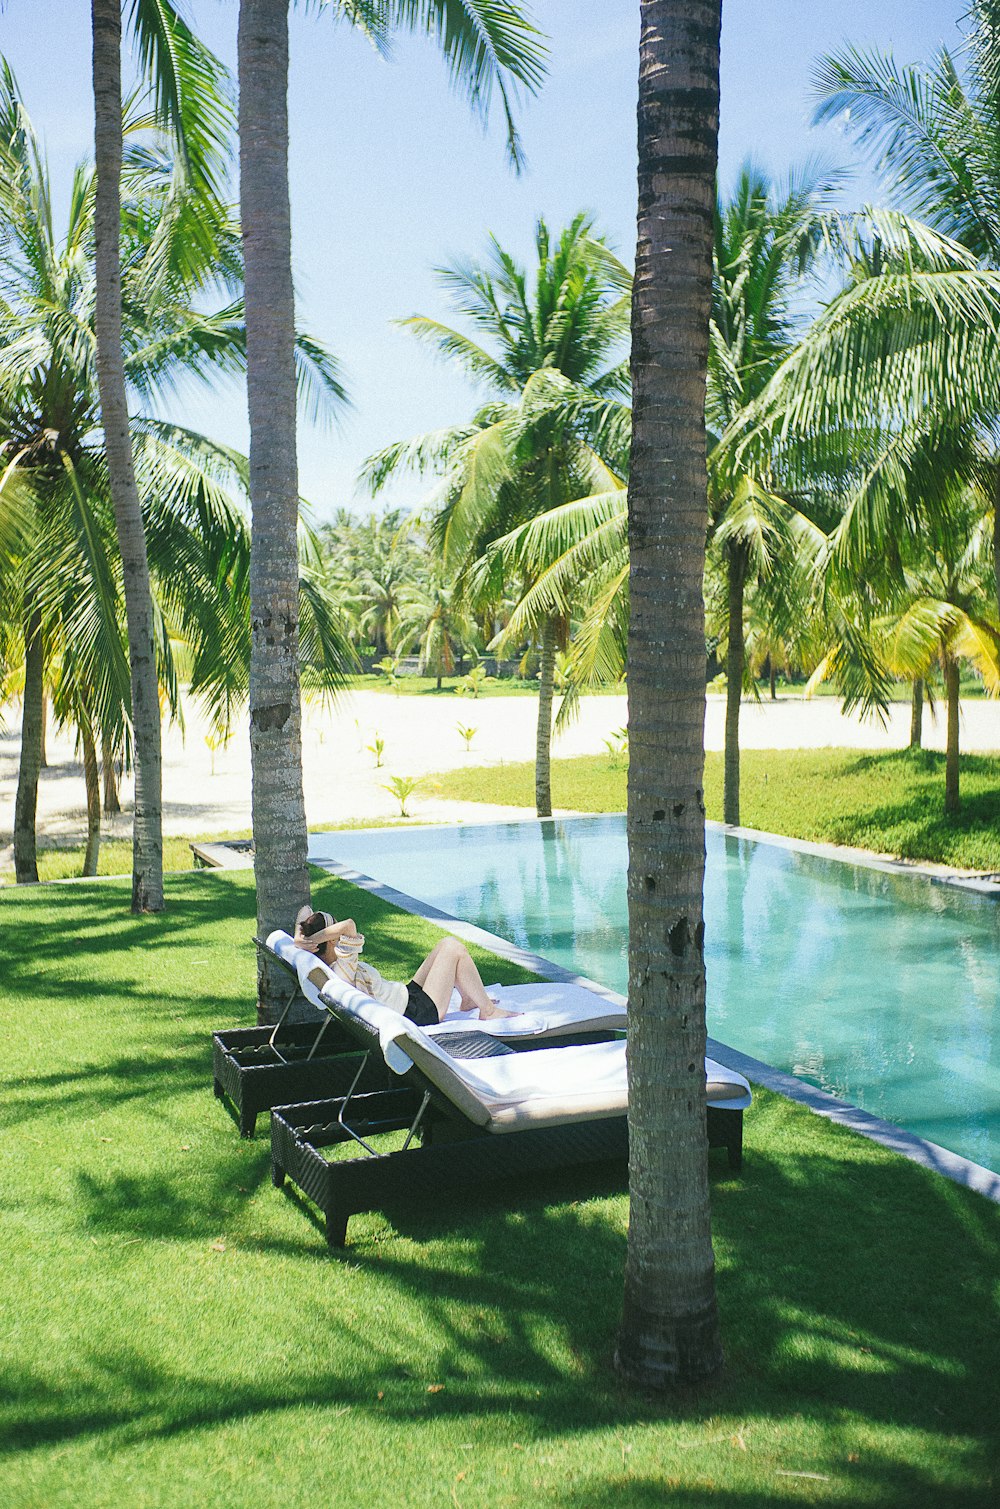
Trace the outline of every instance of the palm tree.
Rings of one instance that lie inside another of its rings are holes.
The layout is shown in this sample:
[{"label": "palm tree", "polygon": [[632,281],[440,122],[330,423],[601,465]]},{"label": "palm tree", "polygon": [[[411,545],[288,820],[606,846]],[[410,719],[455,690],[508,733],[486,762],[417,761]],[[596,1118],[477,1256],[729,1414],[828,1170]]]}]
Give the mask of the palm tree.
[{"label": "palm tree", "polygon": [[[800,595],[824,535],[808,516],[809,501],[800,483],[790,502],[772,468],[762,461],[749,471],[724,442],[794,343],[798,327],[789,307],[796,282],[808,269],[825,232],[822,198],[829,186],[814,169],[804,170],[784,190],[776,190],[760,171],[747,164],[741,171],[731,198],[716,204],[707,406],[709,437],[709,541],[726,602],[720,640],[726,647],[727,685],[724,775],[724,818],[737,826],[740,820],[739,706],[746,679],[745,596],[770,605],[770,616],[784,615],[794,586]],[[628,586],[625,482],[616,493],[581,499],[496,541],[492,548],[508,573],[519,568],[527,573],[528,589],[503,636],[502,645],[585,595],[591,601],[577,638],[574,661],[577,680],[624,674]],[[578,390],[552,393],[552,420],[559,417],[597,452],[610,471],[627,479],[631,410],[615,398],[596,398]],[[801,614],[802,602],[797,595],[793,610]]]},{"label": "palm tree", "polygon": [[985,524],[984,498],[965,484],[945,484],[943,493],[935,496],[922,475],[915,477],[906,502],[912,529],[897,541],[898,560],[887,570],[881,557],[859,573],[856,556],[846,557],[840,548],[849,532],[849,516],[832,537],[829,574],[837,607],[833,625],[840,630],[809,682],[810,688],[829,675],[840,683],[847,707],[885,714],[891,676],[903,676],[922,688],[939,667],[944,684],[947,715],[944,811],[951,816],[960,810],[960,662],[969,661],[992,693],[1000,692],[1000,623],[993,598],[989,531]]},{"label": "palm tree", "polygon": [[768,496],[783,492],[781,481],[767,470],[757,475],[732,466],[732,456],[718,442],[753,402],[795,343],[799,322],[792,317],[791,296],[821,243],[823,225],[822,198],[832,184],[814,169],[807,169],[777,192],[763,173],[748,164],[741,169],[733,196],[716,209],[707,411],[711,440],[710,535],[718,552],[727,593],[726,658],[727,695],[724,766],[724,821],[740,825],[740,704],[746,673],[744,602],[747,587],[763,588],[786,567],[796,567],[796,544],[808,545],[810,534],[805,522]]},{"label": "palm tree", "polygon": [[[423,317],[411,317],[402,325],[462,366],[468,375],[491,390],[491,399],[468,424],[389,447],[366,463],[366,476],[374,492],[401,467],[443,471],[445,501],[431,530],[445,566],[481,608],[499,600],[506,587],[506,574],[477,568],[500,539],[573,498],[620,484],[593,449],[558,418],[550,398],[567,390],[593,397],[622,391],[628,385],[619,350],[626,329],[628,273],[593,232],[591,219],[580,213],[556,240],[542,219],[536,227],[534,287],[529,294],[528,273],[493,239],[488,264],[457,265],[440,273],[460,312],[493,339],[491,351],[461,331]],[[540,687],[536,747],[536,808],[539,816],[551,816],[550,754],[555,660],[568,635],[568,614],[562,607],[542,613],[529,626],[540,647]]]},{"label": "palm tree", "polygon": [[416,645],[421,673],[435,675],[439,691],[444,676],[453,674],[459,659],[466,650],[481,645],[476,624],[461,600],[453,583],[447,579],[441,561],[432,561],[425,576],[411,582],[404,596],[399,629],[399,641],[402,646]]},{"label": "palm tree", "polygon": [[[1000,274],[955,240],[901,212],[868,210],[829,226],[831,244],[845,256],[850,278],[778,369],[726,441],[742,458],[766,453],[786,477],[798,475],[806,486],[820,483],[838,497],[842,516],[835,529],[830,559],[833,661],[847,707],[878,708],[888,702],[892,666],[915,683],[910,743],[919,742],[918,688],[935,657],[914,653],[900,657],[880,653],[879,630],[896,603],[926,599],[951,605],[937,618],[936,643],[952,708],[945,807],[954,812],[958,802],[957,643],[966,644],[969,626],[955,615],[970,591],[961,562],[989,536],[986,548],[996,562],[995,509],[998,469],[994,438],[1000,418]],[[914,572],[923,569],[912,548],[921,535],[937,541],[939,585],[912,593]],[[972,617],[987,627],[997,620],[995,577],[993,615],[970,601]],[[928,617],[922,608],[904,623],[903,645]],[[957,517],[967,531],[964,541],[954,534]]]},{"label": "palm tree", "polygon": [[[995,148],[1000,125],[1000,0],[971,0],[962,67],[944,46],[928,65],[900,66],[890,54],[851,48],[821,60],[815,82],[821,97],[816,120],[844,120],[862,147],[875,158],[891,201],[968,254],[967,261],[955,257],[953,269],[1000,270],[1000,159]],[[958,395],[957,412],[983,433],[993,436],[993,483],[985,504],[992,520],[994,591],[1000,609],[1000,456],[994,447],[1000,412],[997,396],[995,350],[983,353],[989,373],[969,369],[976,347],[961,354],[965,392]],[[941,287],[941,301],[931,309],[953,327],[939,332],[940,374],[947,370],[946,342],[963,341],[961,312],[944,301],[950,290]],[[906,324],[908,304],[930,290],[896,288],[894,322],[897,330]],[[980,283],[977,290],[988,295],[981,315],[989,332],[996,322],[996,282]],[[949,389],[942,383],[934,413],[940,420]],[[964,314],[977,319],[977,312],[966,307]]]},{"label": "palm tree", "polygon": [[[135,752],[129,724],[130,680],[122,612],[123,582],[102,434],[94,357],[95,274],[92,256],[95,196],[92,171],[80,167],[74,179],[66,237],[56,237],[44,163],[10,69],[0,60],[0,195],[5,229],[0,265],[0,618],[8,625],[7,654],[24,645],[24,712],[15,832],[15,864],[18,880],[36,880],[35,815],[42,697],[47,683],[58,713],[78,726],[89,776],[93,772],[87,742],[99,741],[111,757]],[[250,621],[244,588],[249,541],[243,516],[229,495],[246,483],[243,458],[190,431],[139,415],[130,426],[150,547],[158,697],[164,687],[171,711],[178,707],[173,638],[179,632],[193,657],[193,688],[227,710],[247,656],[240,632],[240,610]],[[174,157],[146,133],[126,158],[121,236],[126,255],[125,373],[132,391],[150,401],[167,392],[181,369],[194,376],[240,370],[246,356],[239,300],[212,314],[203,307],[211,288],[186,249],[192,205],[177,188]],[[240,287],[239,227],[223,223],[210,227],[221,291],[230,296]],[[311,586],[309,568],[303,570],[303,596],[317,603],[320,663],[327,668],[340,657],[327,603]],[[312,381],[329,394],[338,388],[334,364],[315,344],[300,338]]]},{"label": "palm tree", "polygon": [[[262,935],[287,921],[308,898],[307,837],[301,769],[301,713],[298,674],[297,565],[296,527],[298,499],[294,349],[294,321],[287,158],[288,0],[240,0],[238,48],[240,179],[245,254],[253,549],[251,592],[253,641],[250,710],[258,928]],[[441,47],[452,77],[484,116],[496,87],[507,122],[509,152],[518,161],[519,149],[513,118],[513,93],[519,84],[534,90],[543,78],[545,51],[540,37],[516,3],[493,4],[493,0],[340,0],[329,9],[366,29],[382,45],[395,28],[431,34]],[[279,983],[263,961],[258,968],[258,1002],[270,1013],[280,996]]]},{"label": "palm tree", "polygon": [[630,1212],[623,1313],[616,1352],[617,1368],[636,1385],[661,1388],[708,1377],[721,1369],[722,1357],[715,1292],[706,1147],[704,1076],[705,1045],[703,736],[705,664],[703,585],[707,502],[705,392],[712,290],[711,261],[718,123],[720,0],[642,0],[639,84],[639,223],[632,323],[633,438],[629,486],[630,592],[629,667],[629,1066]]},{"label": "palm tree", "polygon": [[372,644],[376,655],[383,656],[398,651],[404,637],[402,629],[407,599],[421,563],[411,537],[410,524],[394,512],[381,518],[373,517],[359,531],[355,546],[350,596],[357,615],[358,628],[366,643]]},{"label": "palm tree", "polygon": [[[155,624],[140,501],[131,446],[124,356],[120,238],[121,219],[120,180],[122,163],[121,0],[92,0],[93,68],[96,182],[95,228],[97,373],[106,456],[124,574],[131,676],[131,718],[135,744],[135,794],[132,911],[158,911],[163,909],[160,722],[155,651]],[[174,128],[196,192],[214,191],[213,179],[224,157],[230,114],[218,90],[224,73],[210,53],[198,43],[167,0],[134,0],[132,11],[142,58],[155,83],[156,104],[162,119]]]}]

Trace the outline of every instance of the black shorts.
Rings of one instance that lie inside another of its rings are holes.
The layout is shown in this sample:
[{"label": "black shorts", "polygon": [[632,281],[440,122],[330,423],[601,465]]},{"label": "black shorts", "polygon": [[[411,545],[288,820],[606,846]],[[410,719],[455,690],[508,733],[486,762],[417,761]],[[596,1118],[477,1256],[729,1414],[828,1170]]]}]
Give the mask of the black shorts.
[{"label": "black shorts", "polygon": [[422,1027],[438,1024],[440,1017],[438,1008],[432,999],[420,985],[411,980],[407,985],[408,1003],[403,1015]]}]

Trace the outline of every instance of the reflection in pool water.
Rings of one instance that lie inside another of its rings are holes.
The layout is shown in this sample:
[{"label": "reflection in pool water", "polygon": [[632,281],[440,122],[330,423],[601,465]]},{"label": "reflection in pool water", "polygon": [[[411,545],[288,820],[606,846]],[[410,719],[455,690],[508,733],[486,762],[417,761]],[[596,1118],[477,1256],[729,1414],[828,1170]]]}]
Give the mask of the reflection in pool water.
[{"label": "reflection in pool water", "polygon": [[[706,884],[708,1024],[711,1035],[979,1163],[1000,1172],[1000,903],[910,875],[898,876],[709,830]],[[320,834],[311,838],[311,858],[337,860],[625,993],[627,988],[625,819],[615,816],[550,822]]]}]

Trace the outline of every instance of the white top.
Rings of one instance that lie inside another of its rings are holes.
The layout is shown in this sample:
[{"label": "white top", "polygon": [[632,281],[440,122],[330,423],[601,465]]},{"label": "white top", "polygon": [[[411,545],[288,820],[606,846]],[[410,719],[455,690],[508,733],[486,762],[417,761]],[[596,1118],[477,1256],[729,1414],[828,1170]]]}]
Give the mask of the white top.
[{"label": "white top", "polygon": [[374,965],[356,958],[352,962],[338,957],[332,969],[333,974],[379,1003],[402,1014],[406,1011],[409,999],[407,986],[401,982],[384,979]]}]

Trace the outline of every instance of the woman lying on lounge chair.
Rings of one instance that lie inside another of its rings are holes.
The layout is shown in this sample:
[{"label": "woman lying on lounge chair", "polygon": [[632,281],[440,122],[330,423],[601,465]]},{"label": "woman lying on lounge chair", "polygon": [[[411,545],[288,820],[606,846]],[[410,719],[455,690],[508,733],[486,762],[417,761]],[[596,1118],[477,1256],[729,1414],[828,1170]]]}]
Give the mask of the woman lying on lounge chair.
[{"label": "woman lying on lounge chair", "polygon": [[500,1008],[487,993],[476,966],[463,942],[448,935],[438,942],[407,984],[384,979],[375,967],[359,959],[364,941],[351,917],[338,921],[329,914],[302,909],[296,919],[295,943],[320,958],[335,974],[381,1003],[399,1012],[422,1027],[439,1023],[448,1011],[454,990],[459,994],[461,1011],[478,1011],[479,1020],[515,1015]]}]

